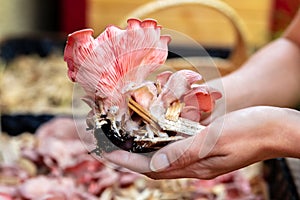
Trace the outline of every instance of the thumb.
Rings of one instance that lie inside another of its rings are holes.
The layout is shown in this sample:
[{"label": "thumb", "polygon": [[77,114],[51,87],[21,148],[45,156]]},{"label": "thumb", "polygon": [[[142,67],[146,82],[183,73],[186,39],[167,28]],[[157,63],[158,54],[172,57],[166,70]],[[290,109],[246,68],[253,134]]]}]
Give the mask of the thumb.
[{"label": "thumb", "polygon": [[163,171],[165,170],[181,168],[186,166],[189,165],[197,160],[198,160],[198,153],[199,149],[195,149],[193,143],[194,145],[195,136],[191,136],[191,137],[173,143],[166,146],[155,153],[152,157],[150,163],[150,169],[155,172],[159,171]]}]

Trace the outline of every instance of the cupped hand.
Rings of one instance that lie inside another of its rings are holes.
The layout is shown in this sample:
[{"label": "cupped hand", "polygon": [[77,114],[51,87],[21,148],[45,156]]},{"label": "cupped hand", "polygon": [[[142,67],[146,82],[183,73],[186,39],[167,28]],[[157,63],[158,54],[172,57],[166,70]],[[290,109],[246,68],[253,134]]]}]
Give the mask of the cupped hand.
[{"label": "cupped hand", "polygon": [[232,112],[216,119],[202,131],[193,136],[171,144],[159,150],[151,157],[147,157],[143,155],[131,153],[123,151],[116,151],[104,154],[105,158],[114,163],[137,172],[142,173],[154,179],[187,178],[192,178],[209,179],[266,159],[277,157],[290,156],[300,157],[299,153],[300,151],[296,139],[300,139],[300,135],[299,131],[294,132],[299,129],[300,116],[299,112],[293,110],[273,107],[253,107]]}]

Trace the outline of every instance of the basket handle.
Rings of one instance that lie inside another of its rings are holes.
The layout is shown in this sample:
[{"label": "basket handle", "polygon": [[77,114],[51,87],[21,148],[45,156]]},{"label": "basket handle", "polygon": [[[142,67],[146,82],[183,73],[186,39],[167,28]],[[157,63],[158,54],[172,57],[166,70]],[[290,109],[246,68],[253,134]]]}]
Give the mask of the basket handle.
[{"label": "basket handle", "polygon": [[235,32],[235,43],[232,51],[228,59],[232,63],[232,67],[229,71],[234,71],[247,59],[248,55],[248,47],[246,42],[247,40],[247,33],[246,28],[243,22],[234,9],[225,3],[219,0],[160,0],[158,1],[154,1],[143,5],[134,10],[130,13],[121,21],[120,26],[122,27],[126,27],[126,23],[127,19],[133,17],[138,18],[142,18],[154,12],[168,8],[177,7],[175,6],[194,4],[204,6],[213,9],[217,11],[228,19],[232,26]]}]

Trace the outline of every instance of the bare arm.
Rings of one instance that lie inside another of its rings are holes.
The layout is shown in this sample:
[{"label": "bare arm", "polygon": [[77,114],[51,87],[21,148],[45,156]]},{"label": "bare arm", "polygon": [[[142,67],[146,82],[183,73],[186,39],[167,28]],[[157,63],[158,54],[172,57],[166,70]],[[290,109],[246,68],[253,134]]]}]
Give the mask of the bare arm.
[{"label": "bare arm", "polygon": [[225,98],[227,105],[227,111],[230,111],[256,105],[268,105],[290,107],[296,106],[300,101],[300,22],[300,10],[296,17],[282,37],[272,42],[254,54],[240,69],[222,79],[225,92]]}]

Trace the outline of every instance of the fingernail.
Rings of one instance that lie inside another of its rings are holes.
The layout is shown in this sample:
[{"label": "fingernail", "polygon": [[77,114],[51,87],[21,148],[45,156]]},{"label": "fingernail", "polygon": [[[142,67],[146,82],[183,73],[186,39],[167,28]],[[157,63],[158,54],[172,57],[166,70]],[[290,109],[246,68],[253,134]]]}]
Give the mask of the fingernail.
[{"label": "fingernail", "polygon": [[158,171],[166,168],[169,167],[170,163],[166,154],[157,154],[159,155],[154,155],[150,162],[150,169],[155,172],[156,171]]}]

